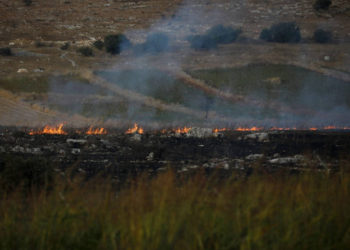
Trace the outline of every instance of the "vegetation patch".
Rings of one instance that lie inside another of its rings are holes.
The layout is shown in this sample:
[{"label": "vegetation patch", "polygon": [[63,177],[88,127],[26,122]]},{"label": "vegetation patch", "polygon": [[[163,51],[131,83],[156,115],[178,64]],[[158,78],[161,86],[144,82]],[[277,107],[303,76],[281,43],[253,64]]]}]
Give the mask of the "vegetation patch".
[{"label": "vegetation patch", "polygon": [[0,249],[301,249],[346,249],[350,243],[349,229],[350,219],[350,174],[346,172],[331,175],[317,172],[295,175],[273,174],[255,174],[244,178],[234,175],[224,178],[214,174],[207,176],[203,173],[177,175],[169,171],[152,178],[145,176],[128,180],[129,185],[116,186],[112,178],[98,178],[85,182],[81,181],[84,177],[72,177],[68,174],[56,178],[56,183],[50,192],[34,192],[22,199],[19,192],[0,197]]},{"label": "vegetation patch", "polygon": [[24,4],[27,6],[33,5],[32,4],[32,0],[23,0]]},{"label": "vegetation patch", "polygon": [[130,40],[124,35],[122,34],[119,34],[115,35],[110,35],[106,36],[104,40],[104,44],[106,51],[107,52],[113,55],[119,54],[122,50],[130,48],[132,44],[131,44]]},{"label": "vegetation patch", "polygon": [[314,4],[314,9],[317,10],[328,10],[328,9],[332,3],[332,1],[330,0],[317,0]]},{"label": "vegetation patch", "polygon": [[93,45],[96,49],[101,50],[104,48],[104,42],[100,40],[98,40],[94,42]]},{"label": "vegetation patch", "polygon": [[161,71],[153,70],[123,70],[125,71],[105,72],[100,72],[100,75],[111,82],[117,84],[121,87],[162,101],[171,104],[180,104],[190,108],[199,109],[203,109],[205,105],[205,100],[210,97],[200,90],[190,86],[181,81],[178,80],[168,74]]},{"label": "vegetation patch", "polygon": [[49,81],[47,77],[43,76],[41,77],[34,77],[36,78],[28,77],[18,77],[0,78],[0,87],[15,93],[22,92],[46,93],[49,89]]},{"label": "vegetation patch", "polygon": [[94,56],[92,48],[88,47],[81,47],[77,49],[77,53],[78,52],[82,55],[86,57],[90,57]]},{"label": "vegetation patch", "polygon": [[69,49],[70,45],[68,42],[64,43],[60,48],[61,50],[65,50]]},{"label": "vegetation patch", "polygon": [[13,55],[11,49],[7,47],[3,48],[0,48],[0,55],[3,56],[12,56]]},{"label": "vegetation patch", "polygon": [[235,42],[239,36],[241,32],[241,29],[235,29],[231,27],[228,26],[226,27],[222,25],[217,25],[208,30],[204,35],[200,35],[190,36],[188,39],[191,45],[191,48],[198,50],[207,50],[217,48],[218,44],[227,44]]},{"label": "vegetation patch", "polygon": [[261,39],[268,42],[287,43],[296,43],[300,42],[301,38],[300,30],[297,24],[293,22],[283,22],[271,26],[269,29],[263,29],[260,35],[260,39]]},{"label": "vegetation patch", "polygon": [[[345,106],[350,107],[350,86],[345,82],[299,67],[287,65],[259,64],[249,66],[227,69],[200,70],[189,72],[193,77],[204,80],[209,85],[223,91],[263,100],[268,103],[274,101],[278,101],[287,105],[301,105],[302,107],[321,110],[334,108],[336,106]],[[321,101],[327,98],[327,102]]]},{"label": "vegetation patch", "polygon": [[317,29],[314,33],[313,38],[315,42],[320,43],[330,43],[332,40],[332,32],[323,30],[324,29]]}]

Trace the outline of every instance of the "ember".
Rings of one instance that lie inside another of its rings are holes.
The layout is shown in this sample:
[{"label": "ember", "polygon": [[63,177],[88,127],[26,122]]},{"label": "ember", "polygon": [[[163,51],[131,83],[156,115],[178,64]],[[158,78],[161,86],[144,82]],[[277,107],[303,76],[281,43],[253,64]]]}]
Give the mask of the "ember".
[{"label": "ember", "polygon": [[57,134],[66,135],[67,133],[62,129],[64,124],[62,123],[56,127],[52,127],[48,125],[45,126],[43,130],[39,131],[33,131],[33,130],[29,132],[30,135],[41,134]]}]

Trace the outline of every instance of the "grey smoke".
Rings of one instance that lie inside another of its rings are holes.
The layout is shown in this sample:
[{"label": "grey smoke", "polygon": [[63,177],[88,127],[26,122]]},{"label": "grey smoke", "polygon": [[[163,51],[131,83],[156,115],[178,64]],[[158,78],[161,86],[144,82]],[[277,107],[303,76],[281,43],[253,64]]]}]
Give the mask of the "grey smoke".
[{"label": "grey smoke", "polygon": [[[215,25],[222,24],[222,6],[218,6],[213,9],[201,9],[190,1],[185,1],[179,8],[174,15],[157,21],[147,29],[126,31],[125,35],[137,46],[142,46],[141,51],[146,53],[137,53],[133,50],[123,51],[121,55],[116,57],[116,64],[105,70],[96,73],[112,83],[131,91],[147,96],[151,96],[171,105],[182,105],[199,112],[203,117],[189,117],[180,113],[162,111],[151,107],[147,107],[143,104],[125,100],[114,93],[104,93],[105,96],[109,96],[127,103],[126,109],[121,115],[116,109],[115,114],[111,113],[109,119],[119,119],[144,123],[152,123],[195,124],[213,126],[255,126],[302,127],[334,125],[339,126],[345,126],[350,124],[350,105],[348,95],[350,88],[344,83],[331,78],[322,77],[318,74],[311,72],[289,76],[301,86],[291,96],[285,93],[271,99],[286,105],[292,112],[281,109],[270,108],[268,104],[271,102],[270,92],[257,88],[252,90],[247,98],[259,101],[263,106],[236,103],[234,104],[214,96],[209,95],[200,90],[185,85],[166,75],[166,70],[181,71],[185,62],[193,52],[186,39],[189,35],[202,34]],[[100,91],[89,85],[84,85],[74,82],[63,87],[52,84],[52,92],[73,93],[77,90],[80,95],[88,96]],[[238,29],[245,19],[236,12],[237,17],[232,17],[230,23],[223,23]],[[154,34],[162,34],[169,39],[158,40]],[[76,105],[73,110],[80,113],[83,109],[82,105]],[[299,109],[311,112],[298,113]],[[223,65],[226,58],[221,55]],[[222,91],[227,92],[227,88],[223,86]],[[319,89],[317,85],[325,85]],[[99,116],[98,109],[95,117]],[[159,52],[157,48],[161,48]]]}]

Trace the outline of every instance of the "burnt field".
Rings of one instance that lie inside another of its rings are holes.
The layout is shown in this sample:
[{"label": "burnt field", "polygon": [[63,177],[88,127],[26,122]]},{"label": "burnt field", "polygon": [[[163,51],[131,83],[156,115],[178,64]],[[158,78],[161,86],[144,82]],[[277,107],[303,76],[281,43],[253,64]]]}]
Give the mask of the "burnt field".
[{"label": "burnt field", "polygon": [[92,177],[97,174],[107,175],[119,179],[143,173],[155,174],[162,171],[172,169],[178,172],[189,172],[201,169],[209,172],[216,170],[228,175],[234,171],[249,175],[252,171],[273,172],[282,170],[293,173],[307,171],[337,171],[346,165],[349,160],[350,146],[350,133],[346,131],[265,131],[251,132],[229,131],[214,133],[211,129],[193,128],[185,133],[181,133],[173,131],[160,131],[126,134],[120,130],[109,130],[107,135],[85,135],[72,130],[62,135],[40,134],[29,135],[28,131],[12,128],[2,128],[0,134],[0,150],[2,164],[6,164],[6,158],[14,162],[17,158],[24,159],[33,159],[47,162],[55,167],[56,171],[62,171],[71,168]]}]

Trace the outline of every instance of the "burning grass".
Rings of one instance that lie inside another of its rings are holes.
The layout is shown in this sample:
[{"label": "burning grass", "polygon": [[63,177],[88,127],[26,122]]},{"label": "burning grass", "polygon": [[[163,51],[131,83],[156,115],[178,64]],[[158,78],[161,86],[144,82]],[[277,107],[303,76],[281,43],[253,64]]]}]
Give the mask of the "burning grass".
[{"label": "burning grass", "polygon": [[28,133],[31,135],[40,134],[58,134],[65,135],[68,133],[63,130],[63,128],[64,124],[62,123],[57,126],[52,126],[46,125],[42,130],[36,131],[32,130]]},{"label": "burning grass", "polygon": [[[63,129],[64,125],[64,123],[60,123],[59,125],[55,126],[46,125],[42,130],[31,130],[27,133],[30,135],[48,134],[55,135],[67,135],[68,133]],[[95,128],[92,126],[90,126],[86,131],[82,130],[78,130],[74,131],[78,134],[80,134],[84,133],[87,135],[102,135],[107,134],[107,129],[100,127],[102,128]]]},{"label": "burning grass", "polygon": [[[291,128],[285,127],[286,128],[278,127],[273,127],[269,128],[253,126],[254,127],[247,127],[237,126],[239,127],[227,128],[215,128],[211,130],[213,134],[232,131],[241,132],[248,132],[271,131],[289,131],[293,130],[306,131],[350,131],[350,127],[325,126],[323,127],[297,128],[295,127]],[[39,130],[33,130],[33,129],[28,132],[29,135],[47,134],[58,135],[67,135],[68,133],[63,128],[65,123],[60,123],[59,125],[55,126],[46,125],[43,129]],[[189,126],[184,126],[184,127],[161,129],[155,131],[151,130],[147,131],[148,132],[153,132],[165,134],[171,133],[184,134],[188,134],[193,128]],[[74,130],[77,134],[96,135],[103,135],[108,134],[107,129],[102,127],[98,128],[95,128],[91,125],[87,130],[81,129]],[[125,132],[125,134],[143,134],[146,132],[144,128],[136,123],[132,127],[128,128]],[[207,130],[205,127],[203,130]]]},{"label": "burning grass", "polygon": [[144,130],[141,126],[140,128],[136,122],[133,127],[128,129],[125,133],[128,134],[135,134],[133,133],[143,134],[144,132]]},{"label": "burning grass", "polygon": [[247,178],[234,176],[222,178],[215,175],[208,176],[201,172],[191,175],[176,175],[170,171],[151,178],[145,176],[129,180],[126,184],[116,189],[111,179],[98,178],[85,182],[80,178],[56,178],[55,184],[50,191],[33,192],[25,195],[19,191],[0,196],[0,249],[6,249],[345,249],[350,243],[350,173],[344,171],[333,175],[318,173],[295,175],[276,174],[272,175],[255,174]]}]

